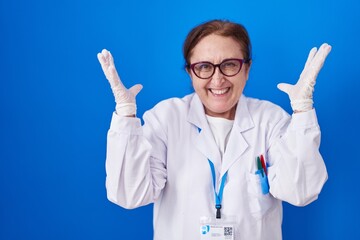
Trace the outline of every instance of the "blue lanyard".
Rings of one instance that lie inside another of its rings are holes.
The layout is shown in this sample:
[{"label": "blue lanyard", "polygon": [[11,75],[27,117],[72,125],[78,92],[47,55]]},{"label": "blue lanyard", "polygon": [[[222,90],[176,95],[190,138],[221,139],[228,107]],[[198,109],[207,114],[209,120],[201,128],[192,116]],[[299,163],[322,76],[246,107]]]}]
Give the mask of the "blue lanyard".
[{"label": "blue lanyard", "polygon": [[[228,171],[224,174],[221,180],[220,188],[219,189],[219,193],[216,193],[216,177],[214,164],[208,159],[212,175],[213,185],[215,196],[215,202],[216,214],[216,218],[219,219],[221,218],[221,212],[220,210],[222,206],[221,204],[222,202],[223,191],[224,187],[227,177]],[[199,127],[198,130],[199,134],[201,131],[201,130]]]},{"label": "blue lanyard", "polygon": [[212,175],[213,184],[215,196],[215,202],[216,214],[216,218],[219,219],[221,218],[221,211],[220,211],[222,204],[221,206],[222,201],[223,193],[224,186],[226,181],[228,172],[226,172],[223,176],[221,180],[220,188],[218,193],[216,193],[216,177],[214,164],[208,159]]}]

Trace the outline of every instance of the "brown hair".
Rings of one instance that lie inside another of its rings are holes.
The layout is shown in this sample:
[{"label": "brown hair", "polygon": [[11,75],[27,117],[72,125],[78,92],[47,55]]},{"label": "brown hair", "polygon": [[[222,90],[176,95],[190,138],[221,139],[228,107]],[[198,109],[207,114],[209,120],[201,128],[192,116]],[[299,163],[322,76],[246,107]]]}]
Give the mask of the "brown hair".
[{"label": "brown hair", "polygon": [[185,40],[183,47],[183,54],[185,61],[185,66],[188,70],[190,64],[190,60],[192,53],[192,51],[199,42],[205,37],[212,34],[215,34],[226,37],[231,37],[240,44],[243,52],[244,58],[246,62],[250,62],[251,58],[251,44],[249,36],[247,31],[243,25],[231,22],[227,20],[213,20],[206,22],[197,26],[190,31]]}]

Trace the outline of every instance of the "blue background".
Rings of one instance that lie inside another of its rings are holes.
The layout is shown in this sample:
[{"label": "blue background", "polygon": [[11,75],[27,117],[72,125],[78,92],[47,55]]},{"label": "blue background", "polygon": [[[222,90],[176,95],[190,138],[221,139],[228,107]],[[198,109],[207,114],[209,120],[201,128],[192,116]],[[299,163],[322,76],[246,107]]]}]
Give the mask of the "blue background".
[{"label": "blue background", "polygon": [[250,33],[253,45],[253,64],[245,95],[270,100],[291,112],[287,96],[275,88],[278,82],[295,83],[303,67],[309,50],[327,41],[333,48],[318,79],[315,92],[315,105],[322,130],[322,141],[321,150],[328,168],[329,178],[318,200],[306,207],[300,208],[284,203],[283,239],[360,239],[358,216],[360,212],[359,161],[359,101],[358,96],[360,76],[359,57],[360,4],[357,0],[247,1],[203,1],[185,0],[173,2],[164,0],[140,1],[91,0],[87,1],[65,0],[52,1],[38,0],[27,1],[15,0],[8,1],[0,0],[0,9],[0,217],[0,239],[152,239],[152,205],[130,211],[122,209],[106,200],[105,174],[106,135],[114,106],[113,96],[95,55],[104,48],[111,50],[123,81],[128,87],[140,82],[145,86],[138,98],[138,116],[164,98],[176,96],[180,97],[191,92],[191,84],[183,69],[183,61],[181,51],[183,40],[190,29],[201,22],[215,18],[229,19],[244,24]]}]

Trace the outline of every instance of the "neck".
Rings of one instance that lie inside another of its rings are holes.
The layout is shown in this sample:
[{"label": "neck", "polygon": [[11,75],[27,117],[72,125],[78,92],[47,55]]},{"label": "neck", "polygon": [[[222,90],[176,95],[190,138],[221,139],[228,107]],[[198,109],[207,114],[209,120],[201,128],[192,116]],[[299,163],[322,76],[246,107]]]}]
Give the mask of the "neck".
[{"label": "neck", "polygon": [[205,108],[205,114],[212,117],[224,118],[230,120],[234,120],[235,116],[236,108],[237,105],[236,105],[233,107],[228,111],[220,113],[214,112],[210,110]]}]

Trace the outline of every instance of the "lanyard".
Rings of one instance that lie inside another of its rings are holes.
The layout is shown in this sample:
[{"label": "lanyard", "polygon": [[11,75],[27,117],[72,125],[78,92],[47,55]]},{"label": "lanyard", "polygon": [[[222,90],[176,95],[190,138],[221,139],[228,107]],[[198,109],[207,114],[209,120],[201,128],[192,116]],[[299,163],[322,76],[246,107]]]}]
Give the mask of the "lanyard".
[{"label": "lanyard", "polygon": [[[221,180],[220,188],[219,189],[219,193],[216,193],[216,179],[215,168],[213,162],[208,159],[212,175],[213,185],[215,196],[215,202],[216,214],[216,218],[219,219],[221,218],[221,211],[220,211],[222,204],[221,206],[222,201],[223,191],[228,172],[226,171]],[[199,134],[201,131],[201,130],[199,127],[198,130]]]},{"label": "lanyard", "polygon": [[222,204],[221,206],[222,201],[223,193],[224,186],[226,181],[228,172],[225,173],[222,178],[218,193],[216,193],[216,177],[214,164],[208,159],[212,175],[213,184],[215,196],[215,202],[216,214],[216,218],[219,219],[221,218],[221,211],[220,211]]}]

